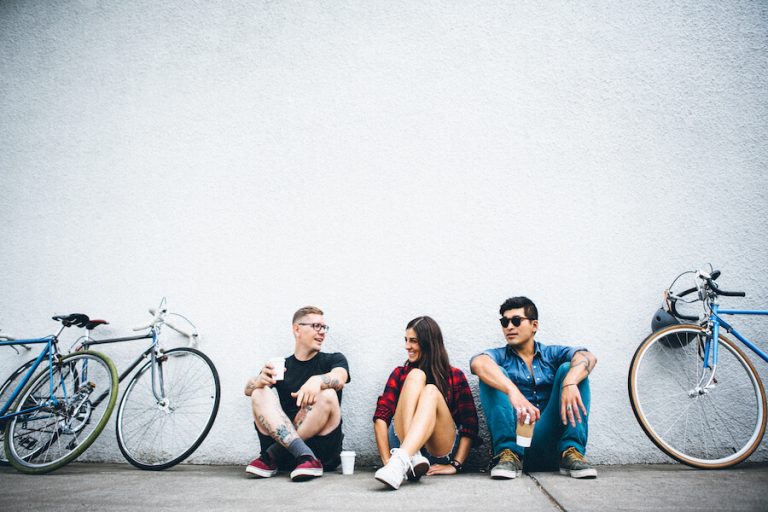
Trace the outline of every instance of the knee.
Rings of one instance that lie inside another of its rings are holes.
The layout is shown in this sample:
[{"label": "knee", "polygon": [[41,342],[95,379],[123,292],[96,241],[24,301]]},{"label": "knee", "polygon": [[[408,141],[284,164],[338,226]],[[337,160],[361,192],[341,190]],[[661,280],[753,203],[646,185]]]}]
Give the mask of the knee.
[{"label": "knee", "polygon": [[[567,362],[560,365],[557,370],[555,377],[555,383],[557,383],[561,386],[566,375],[571,367],[570,362]],[[589,385],[589,379],[587,375],[577,386],[581,389]]]},{"label": "knee", "polygon": [[253,408],[263,407],[270,400],[272,393],[271,389],[267,388],[258,388],[252,391],[250,398]]},{"label": "knee", "polygon": [[427,384],[422,392],[423,396],[436,399],[442,396],[442,394],[437,386],[433,384]]},{"label": "knee", "polygon": [[565,363],[561,364],[556,371],[555,380],[562,380],[568,372],[569,371],[571,366],[569,361]]},{"label": "knee", "polygon": [[426,382],[426,375],[424,371],[417,368],[412,368],[406,377],[405,384],[415,384],[424,385]]},{"label": "knee", "polygon": [[315,405],[324,408],[331,409],[339,409],[340,407],[338,396],[335,390],[331,389],[325,389],[320,392]]}]

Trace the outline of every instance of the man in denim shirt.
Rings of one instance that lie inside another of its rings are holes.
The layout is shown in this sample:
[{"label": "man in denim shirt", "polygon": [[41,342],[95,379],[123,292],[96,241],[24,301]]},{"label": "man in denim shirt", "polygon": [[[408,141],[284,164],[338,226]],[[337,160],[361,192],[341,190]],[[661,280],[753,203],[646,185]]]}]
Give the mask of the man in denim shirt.
[{"label": "man in denim shirt", "polygon": [[[597,472],[584,458],[588,434],[587,417],[590,405],[590,391],[587,377],[595,367],[597,360],[585,347],[545,345],[534,340],[538,325],[538,312],[534,303],[526,297],[513,297],[505,301],[500,308],[502,330],[507,343],[506,347],[490,349],[474,356],[470,361],[471,372],[479,377],[479,395],[492,438],[494,458],[498,461],[491,473],[492,478],[513,479],[522,471],[524,459],[526,469],[553,470],[559,465],[561,474],[577,478],[596,478]],[[530,448],[524,448],[517,444],[516,429],[518,417],[522,423],[527,416],[536,423]]]}]

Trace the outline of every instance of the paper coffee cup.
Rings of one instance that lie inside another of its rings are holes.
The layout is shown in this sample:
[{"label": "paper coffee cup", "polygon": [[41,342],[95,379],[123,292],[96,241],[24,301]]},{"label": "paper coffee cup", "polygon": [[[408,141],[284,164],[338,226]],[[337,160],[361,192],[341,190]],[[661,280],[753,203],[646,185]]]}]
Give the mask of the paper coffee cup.
[{"label": "paper coffee cup", "polygon": [[342,475],[352,475],[354,472],[355,451],[342,451],[340,454],[342,466]]},{"label": "paper coffee cup", "polygon": [[526,414],[524,422],[517,422],[516,437],[516,444],[522,447],[530,447],[534,429],[536,423],[530,421],[530,415]]},{"label": "paper coffee cup", "polygon": [[278,382],[284,379],[285,362],[285,358],[281,357],[274,357],[269,359],[269,361],[272,365],[275,372],[275,378]]}]

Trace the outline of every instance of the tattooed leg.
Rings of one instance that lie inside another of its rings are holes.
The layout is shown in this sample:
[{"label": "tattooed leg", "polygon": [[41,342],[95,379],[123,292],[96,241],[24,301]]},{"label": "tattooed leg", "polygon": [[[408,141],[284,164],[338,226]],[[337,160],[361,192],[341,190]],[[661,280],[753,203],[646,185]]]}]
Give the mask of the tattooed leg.
[{"label": "tattooed leg", "polygon": [[277,397],[270,389],[257,389],[251,394],[253,415],[258,429],[263,434],[268,435],[285,448],[299,436],[293,424],[281,408]]}]

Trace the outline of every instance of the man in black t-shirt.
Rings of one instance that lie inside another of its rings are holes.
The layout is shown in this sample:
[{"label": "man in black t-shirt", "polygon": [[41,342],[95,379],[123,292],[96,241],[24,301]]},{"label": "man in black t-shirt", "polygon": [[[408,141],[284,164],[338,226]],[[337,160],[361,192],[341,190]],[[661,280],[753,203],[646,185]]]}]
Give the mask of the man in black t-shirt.
[{"label": "man in black t-shirt", "polygon": [[342,388],[350,380],[347,360],[342,353],[322,353],[321,349],[328,327],[319,308],[308,306],[298,310],[293,316],[292,329],[295,340],[294,354],[285,359],[284,380],[275,380],[276,370],[269,361],[258,375],[248,380],[244,391],[245,395],[250,396],[255,424],[261,444],[261,456],[249,463],[245,472],[262,478],[274,476],[279,469],[291,470],[290,478],[294,481],[306,480],[323,475],[323,469],[332,470],[339,465],[343,438],[341,412]]}]

